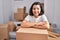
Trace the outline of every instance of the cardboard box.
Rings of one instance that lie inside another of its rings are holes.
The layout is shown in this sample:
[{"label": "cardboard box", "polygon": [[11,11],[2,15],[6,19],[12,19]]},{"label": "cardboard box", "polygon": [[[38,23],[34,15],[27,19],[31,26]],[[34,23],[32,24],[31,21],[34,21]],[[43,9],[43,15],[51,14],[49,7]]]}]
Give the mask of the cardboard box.
[{"label": "cardboard box", "polygon": [[22,21],[24,18],[24,13],[19,14],[21,13],[14,13],[14,19],[17,21]]},{"label": "cardboard box", "polygon": [[16,33],[16,40],[48,40],[48,34],[47,30],[44,30],[32,28],[20,28]]},{"label": "cardboard box", "polygon": [[52,40],[60,40],[60,37],[54,38],[50,37],[47,39]]},{"label": "cardboard box", "polygon": [[24,16],[24,18],[29,14],[27,13],[25,13]]},{"label": "cardboard box", "polygon": [[8,21],[8,23],[9,31],[12,32],[15,30],[15,26],[13,21]]},{"label": "cardboard box", "polygon": [[23,8],[17,8],[17,12],[20,13],[25,13],[25,9]]},{"label": "cardboard box", "polygon": [[28,14],[26,13],[14,13],[14,19],[17,21],[23,21],[24,19]]},{"label": "cardboard box", "polygon": [[9,40],[9,34],[8,25],[6,24],[0,24],[0,40]]}]

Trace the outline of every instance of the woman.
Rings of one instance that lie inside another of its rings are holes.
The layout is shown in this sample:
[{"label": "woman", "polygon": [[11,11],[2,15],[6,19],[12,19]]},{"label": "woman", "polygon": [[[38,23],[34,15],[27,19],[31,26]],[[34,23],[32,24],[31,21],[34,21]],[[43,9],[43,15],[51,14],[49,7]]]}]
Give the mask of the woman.
[{"label": "woman", "polygon": [[34,2],[31,7],[29,13],[29,14],[22,23],[21,26],[22,27],[28,27],[39,28],[43,28],[43,29],[47,28],[48,30],[49,26],[49,23],[45,15],[44,16],[44,11],[43,10],[40,2]]},{"label": "woman", "polygon": [[[49,23],[45,15],[44,16],[44,12],[40,3],[41,2],[34,2],[31,7],[29,13],[29,14],[21,24],[21,27],[30,28],[30,27],[43,29],[49,29],[50,27],[49,28]],[[49,35],[50,36],[55,37],[60,36],[60,35],[50,31],[48,31]],[[19,29],[19,28],[20,27],[16,28]]]}]

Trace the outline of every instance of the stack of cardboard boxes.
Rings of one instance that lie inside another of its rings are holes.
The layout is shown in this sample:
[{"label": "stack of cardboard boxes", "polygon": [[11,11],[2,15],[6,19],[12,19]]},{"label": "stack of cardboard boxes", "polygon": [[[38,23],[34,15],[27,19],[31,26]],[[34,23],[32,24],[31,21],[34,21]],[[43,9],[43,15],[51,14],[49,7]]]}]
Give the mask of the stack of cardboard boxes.
[{"label": "stack of cardboard boxes", "polygon": [[15,26],[13,21],[8,21],[9,32],[11,32],[15,31]]},{"label": "stack of cardboard boxes", "polygon": [[8,25],[6,24],[0,24],[0,40],[9,40],[9,34]]},{"label": "stack of cardboard boxes", "polygon": [[25,17],[25,15],[27,15],[26,11],[25,13],[26,9],[25,7],[23,8],[17,8],[17,13],[14,13],[14,19],[17,21],[23,21]]}]

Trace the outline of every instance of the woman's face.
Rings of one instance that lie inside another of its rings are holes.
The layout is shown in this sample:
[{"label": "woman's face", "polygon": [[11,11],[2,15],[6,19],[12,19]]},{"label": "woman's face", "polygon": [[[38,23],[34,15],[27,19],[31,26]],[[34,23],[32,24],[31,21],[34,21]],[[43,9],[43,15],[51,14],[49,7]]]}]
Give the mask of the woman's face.
[{"label": "woman's face", "polygon": [[34,16],[38,16],[39,15],[41,10],[40,5],[34,5],[32,9],[32,11],[34,15]]}]

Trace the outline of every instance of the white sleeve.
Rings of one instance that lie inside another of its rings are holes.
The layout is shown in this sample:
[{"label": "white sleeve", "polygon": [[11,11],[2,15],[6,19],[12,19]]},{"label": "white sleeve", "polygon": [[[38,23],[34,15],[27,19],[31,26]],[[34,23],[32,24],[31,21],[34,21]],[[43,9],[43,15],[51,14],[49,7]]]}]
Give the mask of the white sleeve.
[{"label": "white sleeve", "polygon": [[44,15],[42,15],[42,21],[48,21],[47,17]]},{"label": "white sleeve", "polygon": [[24,20],[29,21],[30,16],[29,15],[24,18],[26,19]]},{"label": "white sleeve", "polygon": [[[47,17],[44,15],[42,17],[43,22],[44,21],[48,21]],[[48,28],[51,28],[49,26],[48,24]]]}]

